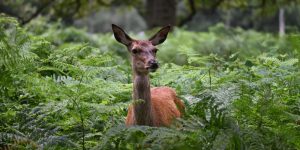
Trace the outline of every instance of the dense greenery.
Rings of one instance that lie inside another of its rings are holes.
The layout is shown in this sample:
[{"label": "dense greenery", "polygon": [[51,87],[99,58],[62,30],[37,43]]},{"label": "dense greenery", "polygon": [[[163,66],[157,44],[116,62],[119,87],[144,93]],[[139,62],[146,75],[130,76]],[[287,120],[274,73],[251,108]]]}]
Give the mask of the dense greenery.
[{"label": "dense greenery", "polygon": [[[125,48],[116,42],[111,34],[90,34],[82,30],[70,27],[64,27],[60,23],[48,24],[42,19],[35,20],[21,29],[14,18],[0,17],[0,123],[0,148],[29,149],[215,149],[300,149],[300,80],[299,61],[300,39],[298,35],[288,35],[282,39],[271,34],[239,29],[227,29],[221,24],[211,27],[209,31],[196,33],[175,28],[164,44],[159,47],[158,58],[161,62],[161,68],[150,76],[153,87],[166,85],[174,88],[186,105],[185,117],[180,119],[170,128],[140,126],[125,128],[124,123],[127,107],[131,102],[131,95],[132,87],[130,62]],[[146,38],[142,33],[133,37]]]}]

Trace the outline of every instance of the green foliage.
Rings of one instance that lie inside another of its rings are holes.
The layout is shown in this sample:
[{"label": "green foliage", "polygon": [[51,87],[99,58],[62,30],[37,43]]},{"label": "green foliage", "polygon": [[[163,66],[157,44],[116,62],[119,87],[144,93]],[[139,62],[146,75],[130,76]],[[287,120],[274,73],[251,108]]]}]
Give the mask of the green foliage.
[{"label": "green foliage", "polygon": [[[164,43],[164,48],[160,51],[158,56],[160,60],[164,62],[180,64],[193,63],[200,63],[201,61],[195,57],[204,58],[201,56],[206,56],[212,54],[217,55],[217,58],[222,58],[226,60],[230,60],[238,58],[244,60],[250,57],[256,57],[260,55],[265,52],[283,53],[284,54],[293,52],[296,45],[291,45],[291,40],[287,39],[285,40],[279,39],[271,34],[266,33],[262,33],[251,30],[246,31],[240,28],[228,28],[221,24],[217,24],[216,26],[210,27],[208,32],[202,32],[196,33],[180,29],[176,29],[168,38],[168,42]],[[294,34],[290,39],[295,36],[293,43],[297,43],[295,40],[298,39]]]},{"label": "green foliage", "polygon": [[29,24],[24,28],[20,28],[13,18],[2,17],[0,21],[0,94],[0,145],[1,149],[9,148],[22,149],[175,149],[300,149],[300,134],[299,130],[300,114],[300,98],[299,45],[297,35],[290,35],[285,39],[279,39],[270,34],[247,31],[239,29],[227,29],[222,25],[213,26],[208,32],[195,33],[176,28],[158,53],[159,59],[163,62],[159,70],[151,75],[152,86],[169,86],[174,88],[186,105],[185,116],[175,121],[171,128],[141,126],[125,127],[124,123],[127,107],[131,100],[132,91],[130,64],[127,57],[125,48],[117,44],[110,34],[94,35],[75,28],[67,28],[59,24],[47,24],[40,20],[35,24]]}]

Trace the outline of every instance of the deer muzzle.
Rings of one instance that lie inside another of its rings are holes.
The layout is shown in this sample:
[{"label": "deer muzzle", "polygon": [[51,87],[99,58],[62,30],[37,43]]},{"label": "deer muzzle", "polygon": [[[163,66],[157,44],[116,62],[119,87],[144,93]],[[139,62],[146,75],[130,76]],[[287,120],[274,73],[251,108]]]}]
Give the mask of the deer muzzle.
[{"label": "deer muzzle", "polygon": [[150,60],[148,63],[147,71],[148,70],[150,72],[155,72],[159,67],[159,65],[157,61],[155,60]]}]

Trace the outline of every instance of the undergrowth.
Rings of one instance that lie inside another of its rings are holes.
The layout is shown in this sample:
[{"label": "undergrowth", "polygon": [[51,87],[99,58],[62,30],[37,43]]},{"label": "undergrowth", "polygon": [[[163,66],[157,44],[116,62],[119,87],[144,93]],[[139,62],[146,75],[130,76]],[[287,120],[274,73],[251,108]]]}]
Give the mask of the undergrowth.
[{"label": "undergrowth", "polygon": [[260,149],[300,149],[300,99],[299,44],[299,35],[288,35],[284,38],[278,38],[271,34],[239,29],[227,29],[221,24],[214,26],[207,32],[198,33],[177,29],[172,32],[165,44],[159,47],[158,58],[162,62],[159,70],[151,75],[152,86],[169,86],[175,88],[179,97],[185,102],[186,108],[185,116],[177,120],[171,128],[141,126],[125,127],[124,124],[127,108],[131,101],[132,84],[130,63],[125,48],[115,42],[111,33],[103,34],[91,34],[79,29],[64,26],[59,23],[48,24],[42,19],[34,21],[30,24],[22,28],[18,24],[14,18],[0,17],[0,24],[0,122],[0,149],[160,149]]}]

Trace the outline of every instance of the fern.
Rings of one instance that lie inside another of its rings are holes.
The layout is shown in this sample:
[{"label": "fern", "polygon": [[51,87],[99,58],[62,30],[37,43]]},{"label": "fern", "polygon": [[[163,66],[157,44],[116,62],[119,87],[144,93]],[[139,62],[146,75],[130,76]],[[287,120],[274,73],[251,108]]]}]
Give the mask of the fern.
[{"label": "fern", "polygon": [[[66,27],[59,23],[46,23],[44,18],[39,18],[23,28],[19,27],[15,19],[0,16],[0,116],[1,148],[28,149],[178,149],[300,149],[300,140],[299,127],[300,105],[299,98],[300,88],[299,61],[297,47],[297,36],[293,36],[293,40],[280,40],[270,34],[238,29],[229,29],[220,24],[210,28],[208,32],[192,32],[177,28],[168,38],[168,42],[161,46],[158,56],[162,62],[159,70],[155,73],[150,74],[152,86],[169,86],[175,88],[179,97],[185,102],[186,110],[184,117],[176,120],[170,128],[137,126],[125,127],[124,122],[128,106],[131,102],[132,85],[130,64],[126,50],[115,42],[111,34],[93,34],[87,33],[83,30],[70,27]],[[180,40],[181,46],[177,47]]]}]

